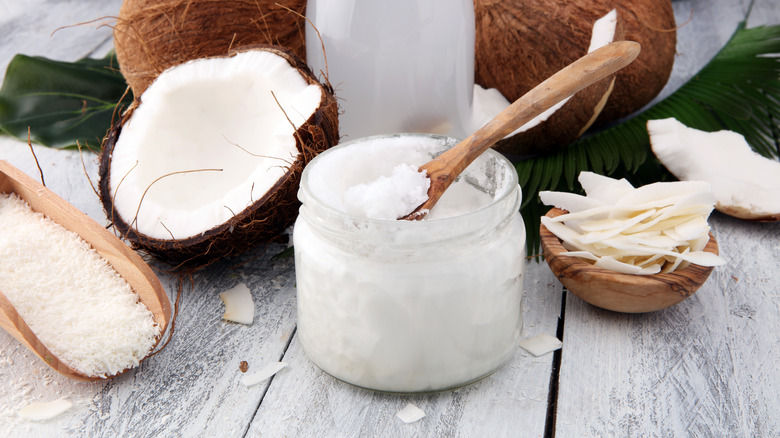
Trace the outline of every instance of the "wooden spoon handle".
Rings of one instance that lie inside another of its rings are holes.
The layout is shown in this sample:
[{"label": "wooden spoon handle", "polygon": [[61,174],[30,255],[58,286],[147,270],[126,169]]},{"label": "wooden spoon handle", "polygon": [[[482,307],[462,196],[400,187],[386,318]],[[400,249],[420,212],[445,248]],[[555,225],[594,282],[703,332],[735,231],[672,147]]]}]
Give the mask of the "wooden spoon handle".
[{"label": "wooden spoon handle", "polygon": [[419,168],[426,171],[432,182],[428,192],[429,199],[406,218],[411,219],[421,218],[422,211],[430,209],[459,174],[483,152],[524,124],[566,98],[627,66],[638,56],[641,47],[637,42],[622,41],[612,43],[587,54],[556,73],[515,101],[487,124],[449,150]]}]

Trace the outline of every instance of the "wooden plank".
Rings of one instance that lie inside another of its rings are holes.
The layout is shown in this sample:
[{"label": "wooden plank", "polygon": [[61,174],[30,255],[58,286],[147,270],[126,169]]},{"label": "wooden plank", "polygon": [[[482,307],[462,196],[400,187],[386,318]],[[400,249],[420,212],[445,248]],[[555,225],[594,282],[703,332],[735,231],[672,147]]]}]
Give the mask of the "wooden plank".
[{"label": "wooden plank", "polygon": [[[748,9],[749,0],[674,0],[672,3],[678,28],[676,54],[674,66],[667,84],[651,104],[666,97],[686,82],[695,74],[714,56],[733,34],[739,21],[741,21]],[[756,0],[748,23],[748,27],[777,24],[780,20],[777,1],[773,0]]]},{"label": "wooden plank", "polygon": [[[93,383],[77,382],[61,377],[28,352],[5,333],[0,333],[0,378],[6,389],[0,396],[0,436],[11,436],[23,432],[28,436],[91,436],[108,435],[193,436],[203,434],[214,436],[242,436],[264,393],[267,383],[248,388],[240,382],[240,363],[247,360],[250,372],[261,369],[266,363],[278,361],[286,348],[294,328],[294,299],[293,262],[291,258],[270,259],[283,248],[276,244],[263,253],[259,250],[238,259],[218,264],[194,276],[192,284],[185,285],[172,341],[162,352],[146,361],[137,369],[115,379]],[[224,309],[218,294],[243,281],[252,292],[256,305],[255,322],[250,326],[226,322],[220,319]],[[16,416],[18,409],[31,402],[48,401],[65,396],[76,404],[74,408],[51,422],[33,423],[22,421]],[[175,280],[169,276],[160,276],[169,294],[176,292]]]},{"label": "wooden plank", "polygon": [[0,33],[3,37],[0,46],[0,80],[5,76],[5,66],[16,53],[44,56],[57,60],[72,61],[89,55],[104,42],[111,39],[111,28],[105,24],[111,24],[118,12],[122,0],[0,0]]},{"label": "wooden plank", "polygon": [[[747,223],[716,213],[711,221],[723,256],[729,264],[715,269],[710,278],[694,296],[676,306],[654,313],[634,315],[614,313],[593,307],[570,294],[566,300],[563,353],[560,374],[555,437],[599,436],[778,436],[780,432],[780,354],[776,347],[780,330],[780,275],[775,264],[780,252],[780,224]],[[695,0],[673,2],[678,23],[678,53],[670,83],[664,91],[667,95],[700,69],[727,41],[744,15],[748,2]],[[748,26],[780,23],[780,14],[775,1],[757,0]]]},{"label": "wooden plank", "polygon": [[701,289],[689,299],[673,307],[653,313],[632,315],[615,313],[595,308],[570,295],[566,301],[564,344],[571,347],[563,351],[558,404],[556,436],[731,436],[737,437],[776,436],[780,433],[780,354],[777,346],[780,329],[780,275],[775,264],[780,252],[780,224],[755,224],[717,215],[712,221],[727,266],[717,268]]},{"label": "wooden plank", "polygon": [[[284,246],[274,245],[255,250],[240,258],[218,264],[198,274],[185,286],[173,340],[162,352],[146,361],[137,369],[115,379],[91,383],[69,380],[54,372],[5,332],[0,332],[0,436],[50,437],[55,436],[243,436],[269,383],[247,388],[240,381],[239,362],[247,361],[251,372],[279,359],[288,345],[294,329],[294,268],[292,258],[272,259]],[[17,52],[73,61],[96,51],[104,54],[111,30],[95,24],[63,29],[50,36],[55,28],[117,13],[121,0],[26,1],[0,0],[0,31],[4,36],[0,50],[0,65],[5,66]],[[49,188],[101,224],[108,222],[89,182],[97,182],[97,163],[94,155],[88,154],[81,158],[78,153],[34,146]],[[247,283],[256,302],[255,323],[248,327],[222,321],[223,305],[217,294],[239,283]],[[47,422],[35,423],[20,419],[18,410],[29,403],[54,400],[62,397],[70,399],[75,404],[68,412]],[[0,136],[0,159],[5,159],[35,179],[39,178],[34,158],[26,143]],[[175,299],[177,279],[163,273],[159,276],[171,300]]]},{"label": "wooden plank", "polygon": [[[541,437],[544,432],[553,354],[535,357],[519,349],[508,364],[484,380],[457,390],[425,395],[393,395],[360,389],[339,381],[321,372],[304,354],[295,338],[284,359],[290,366],[275,377],[251,425],[249,436],[343,437],[374,436],[380,437],[423,436],[442,436]],[[524,321],[523,338],[543,333],[555,336],[560,309],[561,287],[544,264],[529,262],[524,281]],[[427,414],[420,422],[404,424],[396,415],[407,403],[413,403]]]},{"label": "wooden plank", "polygon": [[[16,54],[21,53],[28,55],[45,56],[56,60],[73,61],[89,55],[102,56],[106,53],[107,45],[112,39],[110,24],[117,13],[123,0],[0,0],[0,33],[3,37],[0,46],[0,81],[4,78],[7,65]],[[60,154],[47,148],[35,146],[35,152],[42,161],[47,185],[66,200],[100,223],[105,223],[105,216],[95,196],[85,195],[93,192],[85,173],[95,180],[97,166],[92,155],[85,155],[86,172],[76,172],[82,167],[80,156],[72,153]],[[39,174],[32,154],[26,145],[5,136],[0,136],[0,147],[3,157],[32,177],[39,181]],[[56,166],[65,166],[69,171],[60,171]]]}]

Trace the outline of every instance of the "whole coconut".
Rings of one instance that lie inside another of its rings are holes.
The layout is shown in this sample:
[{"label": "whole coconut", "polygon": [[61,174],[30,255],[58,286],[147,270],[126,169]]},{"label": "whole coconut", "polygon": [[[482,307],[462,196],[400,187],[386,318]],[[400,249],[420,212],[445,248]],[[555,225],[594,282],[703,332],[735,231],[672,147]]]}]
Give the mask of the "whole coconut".
[{"label": "whole coconut", "polygon": [[671,0],[475,0],[476,31],[475,52],[475,81],[484,87],[498,89],[508,100],[513,101],[554,73],[586,53],[593,23],[612,9],[617,9],[625,32],[625,39],[641,43],[642,51],[635,61],[617,74],[614,88],[596,123],[606,123],[634,112],[652,100],[666,84],[673,66],[676,42],[675,21]]},{"label": "whole coconut", "polygon": [[225,56],[233,48],[256,44],[271,44],[285,47],[305,60],[305,0],[125,0],[121,6],[113,34],[120,70],[136,96],[140,95],[157,75],[168,68],[188,60],[212,56]]}]

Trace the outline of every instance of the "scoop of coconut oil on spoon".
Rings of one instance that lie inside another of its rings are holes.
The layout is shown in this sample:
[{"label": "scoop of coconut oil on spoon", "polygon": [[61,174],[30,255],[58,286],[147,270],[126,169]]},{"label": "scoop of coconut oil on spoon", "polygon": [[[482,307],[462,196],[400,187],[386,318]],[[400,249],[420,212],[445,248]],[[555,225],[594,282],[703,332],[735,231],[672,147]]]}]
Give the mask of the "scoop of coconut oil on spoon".
[{"label": "scoop of coconut oil on spoon", "polygon": [[430,181],[427,200],[417,207],[410,213],[399,218],[405,220],[422,220],[461,172],[481,154],[521,126],[568,97],[627,66],[638,56],[641,47],[638,43],[630,41],[621,41],[612,43],[589,53],[569,65],[538,85],[515,101],[488,123],[452,148],[420,167],[419,172],[424,173]]}]

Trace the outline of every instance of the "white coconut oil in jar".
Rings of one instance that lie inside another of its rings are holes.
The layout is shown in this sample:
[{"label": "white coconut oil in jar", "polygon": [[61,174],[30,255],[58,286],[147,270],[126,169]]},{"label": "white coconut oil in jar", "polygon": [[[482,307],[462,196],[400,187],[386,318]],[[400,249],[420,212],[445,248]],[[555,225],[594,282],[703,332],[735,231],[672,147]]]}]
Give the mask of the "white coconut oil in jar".
[{"label": "white coconut oil in jar", "polygon": [[455,388],[483,378],[509,360],[516,348],[522,327],[522,289],[525,258],[525,229],[519,213],[521,194],[513,165],[501,155],[490,150],[477,159],[445,194],[424,221],[373,219],[345,212],[344,194],[357,185],[369,183],[379,176],[389,176],[399,163],[418,166],[456,143],[454,139],[417,133],[372,137],[344,143],[319,155],[304,170],[298,196],[303,203],[294,230],[294,241],[298,302],[298,335],[304,351],[317,366],[334,377],[360,387],[389,392],[427,392]]},{"label": "white coconut oil in jar", "polygon": [[474,52],[475,22],[473,0],[308,0],[306,14],[311,23],[306,28],[307,62],[320,77],[326,73],[335,90],[343,113],[340,117],[340,133],[348,140],[370,135],[400,132],[420,132],[442,134],[462,139],[469,129],[474,78]]}]

